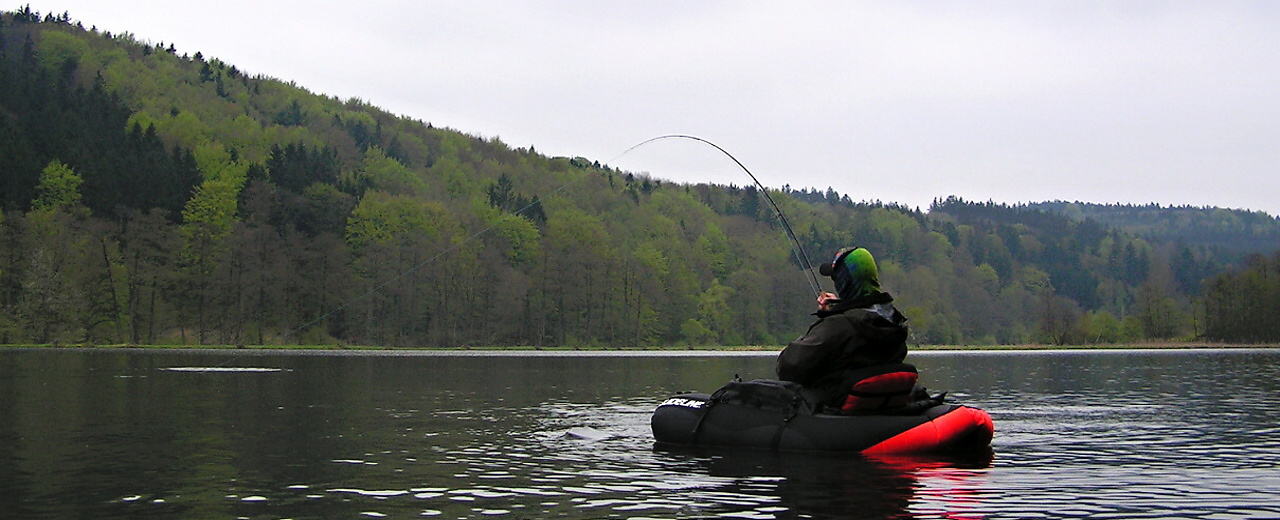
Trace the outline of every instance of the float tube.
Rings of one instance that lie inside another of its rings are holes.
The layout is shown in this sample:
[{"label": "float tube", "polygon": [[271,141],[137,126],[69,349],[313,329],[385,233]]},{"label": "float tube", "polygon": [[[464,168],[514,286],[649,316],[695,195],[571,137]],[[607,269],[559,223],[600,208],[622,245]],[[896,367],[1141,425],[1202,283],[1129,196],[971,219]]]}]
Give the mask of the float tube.
[{"label": "float tube", "polygon": [[703,447],[753,448],[781,451],[839,452],[871,455],[922,454],[957,454],[988,450],[995,427],[988,413],[976,408],[943,402],[944,396],[931,397],[922,389],[914,389],[905,403],[881,408],[844,410],[821,405],[814,393],[794,383],[763,379],[750,381],[733,381],[713,394],[685,393],[672,396],[661,403],[652,415],[651,426],[658,447],[696,446]]}]

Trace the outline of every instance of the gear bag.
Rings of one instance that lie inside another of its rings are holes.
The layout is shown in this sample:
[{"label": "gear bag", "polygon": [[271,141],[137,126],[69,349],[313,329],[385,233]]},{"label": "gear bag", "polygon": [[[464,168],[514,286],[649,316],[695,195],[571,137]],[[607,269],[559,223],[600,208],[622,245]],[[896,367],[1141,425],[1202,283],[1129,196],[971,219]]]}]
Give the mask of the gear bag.
[{"label": "gear bag", "polygon": [[749,381],[733,380],[712,394],[708,404],[733,404],[766,410],[775,410],[794,413],[801,411],[812,412],[822,402],[817,392],[807,389],[798,383],[767,379],[757,379]]}]

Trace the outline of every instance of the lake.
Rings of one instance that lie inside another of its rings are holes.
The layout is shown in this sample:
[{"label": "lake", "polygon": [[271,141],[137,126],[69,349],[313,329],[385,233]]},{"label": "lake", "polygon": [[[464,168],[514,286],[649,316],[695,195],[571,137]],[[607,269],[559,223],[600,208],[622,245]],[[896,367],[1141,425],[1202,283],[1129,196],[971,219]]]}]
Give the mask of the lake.
[{"label": "lake", "polygon": [[910,355],[928,389],[989,411],[997,425],[992,458],[864,459],[856,456],[655,450],[648,422],[654,406],[674,392],[713,390],[738,374],[745,379],[771,376],[773,353],[479,352],[308,352],[0,349],[0,517],[11,519],[728,518],[1278,518],[1280,505],[1280,350],[1242,350],[987,352],[917,352]]}]

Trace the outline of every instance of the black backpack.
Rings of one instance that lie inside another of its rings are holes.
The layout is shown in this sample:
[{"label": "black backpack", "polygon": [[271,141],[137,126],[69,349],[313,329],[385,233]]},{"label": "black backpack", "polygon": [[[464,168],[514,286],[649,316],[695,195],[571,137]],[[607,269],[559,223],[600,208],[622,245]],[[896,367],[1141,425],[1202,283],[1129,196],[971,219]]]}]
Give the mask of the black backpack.
[{"label": "black backpack", "polygon": [[820,393],[806,388],[795,382],[766,379],[757,379],[746,381],[734,379],[710,395],[709,404],[733,404],[766,410],[775,410],[793,414],[801,411],[812,413],[821,405]]}]

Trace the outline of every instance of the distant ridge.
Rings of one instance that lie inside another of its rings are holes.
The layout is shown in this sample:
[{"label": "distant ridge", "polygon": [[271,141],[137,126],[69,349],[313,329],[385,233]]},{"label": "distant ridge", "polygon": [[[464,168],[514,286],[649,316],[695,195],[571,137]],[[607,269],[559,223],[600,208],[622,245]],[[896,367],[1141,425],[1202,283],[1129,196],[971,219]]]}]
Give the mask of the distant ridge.
[{"label": "distant ridge", "polygon": [[1188,206],[1164,206],[1154,203],[1143,205],[1100,204],[1079,202],[1050,201],[1028,204],[1028,207],[1052,212],[1077,220],[1091,219],[1109,227],[1114,227],[1136,235],[1169,242],[1182,242],[1213,247],[1236,253],[1266,253],[1280,249],[1280,218],[1260,211]]}]

